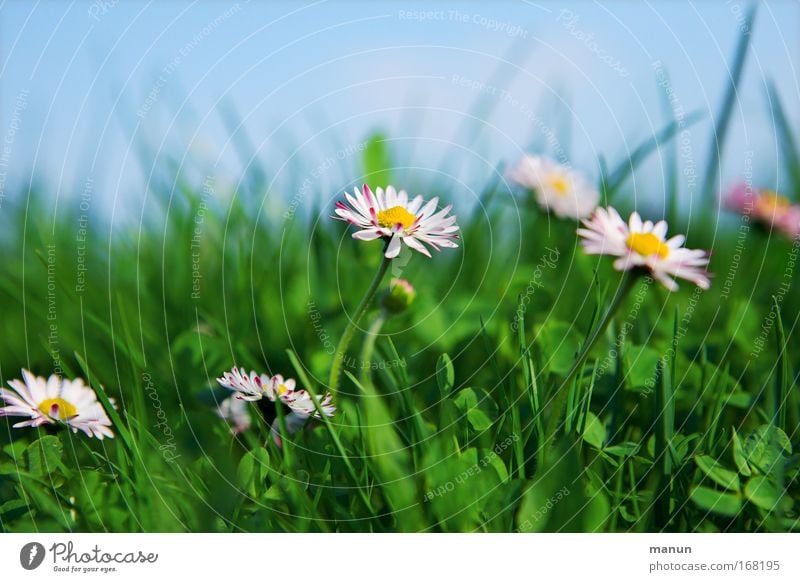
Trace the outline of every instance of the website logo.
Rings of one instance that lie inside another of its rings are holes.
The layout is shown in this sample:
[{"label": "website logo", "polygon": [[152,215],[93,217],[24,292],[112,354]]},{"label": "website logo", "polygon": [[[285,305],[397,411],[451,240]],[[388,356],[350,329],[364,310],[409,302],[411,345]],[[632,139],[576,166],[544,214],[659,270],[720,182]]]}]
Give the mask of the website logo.
[{"label": "website logo", "polygon": [[27,570],[33,570],[40,566],[45,558],[46,552],[44,546],[37,542],[30,542],[23,546],[20,552],[20,562],[23,568]]}]

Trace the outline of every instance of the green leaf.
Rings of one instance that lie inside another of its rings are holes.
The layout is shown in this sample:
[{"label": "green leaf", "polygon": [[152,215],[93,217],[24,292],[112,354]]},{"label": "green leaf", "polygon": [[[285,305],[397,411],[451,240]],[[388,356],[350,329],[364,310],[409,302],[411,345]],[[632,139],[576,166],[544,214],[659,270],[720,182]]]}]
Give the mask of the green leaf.
[{"label": "green leaf", "polygon": [[744,444],[744,452],[748,464],[763,474],[770,474],[781,468],[786,459],[792,454],[792,447],[788,436],[780,429],[773,425],[761,425],[752,431],[747,437]]},{"label": "green leaf", "polygon": [[258,447],[245,454],[240,461],[237,470],[237,476],[241,487],[252,497],[256,497],[260,495],[266,487],[265,481],[269,470],[270,461],[268,452],[263,448]]},{"label": "green leaf", "polygon": [[572,325],[564,322],[554,321],[541,328],[536,341],[547,353],[545,362],[550,371],[563,376],[570,370],[581,347],[581,341],[577,329]]},{"label": "green leaf", "polygon": [[613,456],[624,457],[628,457],[636,455],[642,446],[638,443],[632,442],[625,442],[618,445],[609,446],[604,448],[604,452]]},{"label": "green leaf", "polygon": [[468,421],[473,428],[478,431],[482,431],[486,430],[492,426],[493,421],[490,415],[486,409],[492,408],[496,413],[496,406],[487,395],[479,402],[479,397],[472,388],[465,388],[459,392],[454,399],[454,403],[458,406],[461,411],[466,414]]},{"label": "green leaf", "polygon": [[591,412],[587,412],[584,430],[582,436],[585,442],[598,449],[602,449],[604,443],[607,435],[605,426],[599,418]]},{"label": "green leaf", "polygon": [[63,445],[57,436],[49,435],[43,437],[32,443],[25,449],[24,456],[28,471],[34,475],[43,475],[51,472],[60,464],[63,453]]},{"label": "green leaf", "polygon": [[661,356],[661,351],[645,346],[631,346],[625,349],[624,358],[625,364],[627,385],[633,388],[646,388],[652,385],[659,359]]},{"label": "green leaf", "polygon": [[724,516],[733,517],[738,514],[741,508],[742,502],[738,495],[717,491],[713,489],[701,486],[693,488],[690,493],[690,499],[701,509]]},{"label": "green leaf", "polygon": [[706,476],[719,485],[730,490],[738,491],[741,486],[739,478],[737,473],[725,468],[713,458],[707,455],[701,455],[694,458],[698,467]]},{"label": "green leaf", "polygon": [[493,451],[487,451],[480,457],[476,448],[468,448],[459,452],[441,441],[432,441],[426,448],[423,460],[426,488],[423,498],[423,506],[436,517],[439,526],[446,531],[469,531],[478,527],[482,521],[481,512],[487,496],[501,483],[495,468],[489,468],[496,455]]},{"label": "green leaf", "polygon": [[449,356],[445,353],[438,358],[436,369],[436,377],[439,388],[443,396],[448,395],[452,390],[455,383],[455,374],[452,362]]},{"label": "green leaf", "polygon": [[762,509],[770,511],[778,507],[782,497],[782,493],[766,476],[755,476],[748,480],[744,491],[745,495],[750,502]]}]

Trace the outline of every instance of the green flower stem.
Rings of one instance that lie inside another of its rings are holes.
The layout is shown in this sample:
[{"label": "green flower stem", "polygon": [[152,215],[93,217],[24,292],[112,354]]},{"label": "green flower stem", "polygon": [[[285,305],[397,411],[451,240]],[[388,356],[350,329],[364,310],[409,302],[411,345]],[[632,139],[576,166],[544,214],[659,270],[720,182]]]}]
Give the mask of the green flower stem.
[{"label": "green flower stem", "polygon": [[329,390],[334,397],[336,396],[340,377],[342,364],[348,348],[359,322],[363,317],[373,300],[379,286],[385,275],[392,260],[384,256],[376,274],[344,332],[337,346],[332,365],[328,382]]},{"label": "green flower stem", "polygon": [[360,380],[363,385],[370,381],[371,360],[378,334],[386,320],[386,315],[382,309],[368,329],[363,345],[360,358],[361,362]]},{"label": "green flower stem", "polygon": [[559,428],[569,392],[571,383],[583,365],[590,352],[605,331],[619,307],[632,289],[638,279],[637,273],[629,270],[622,283],[618,288],[609,306],[596,326],[587,339],[575,361],[551,401],[549,415],[547,422],[544,442],[540,447],[542,452],[540,460],[545,458],[550,447],[554,441]]}]

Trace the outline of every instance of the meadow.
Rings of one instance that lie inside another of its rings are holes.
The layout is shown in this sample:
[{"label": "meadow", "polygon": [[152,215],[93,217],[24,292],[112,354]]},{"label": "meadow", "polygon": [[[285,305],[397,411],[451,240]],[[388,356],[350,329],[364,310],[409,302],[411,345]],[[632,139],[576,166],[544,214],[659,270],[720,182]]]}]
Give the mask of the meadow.
[{"label": "meadow", "polygon": [[[796,288],[800,241],[745,214],[724,209],[716,163],[700,172],[691,214],[678,208],[680,129],[692,119],[673,120],[624,159],[598,159],[600,205],[616,207],[625,220],[637,206],[633,184],[643,163],[658,153],[669,167],[660,213],[642,210],[643,218],[668,221],[670,234],[686,233],[686,248],[710,250],[710,289],[682,280],[674,293],[639,268],[635,276],[615,270],[611,258],[585,253],[576,233],[580,221],[545,212],[532,193],[509,180],[509,165],[487,166],[481,183],[459,185],[445,173],[420,173],[402,162],[393,136],[376,133],[346,156],[353,180],[337,192],[307,192],[302,179],[319,162],[298,160],[297,185],[276,191],[267,169],[254,165],[234,184],[215,179],[211,170],[169,160],[155,171],[136,226],[118,226],[80,204],[100,195],[89,182],[55,212],[50,195],[35,184],[3,205],[0,371],[4,387],[26,368],[40,376],[82,377],[91,385],[110,420],[114,438],[92,439],[54,424],[12,429],[19,418],[3,417],[0,439],[0,530],[8,532],[418,532],[785,532],[800,527],[800,405],[796,330],[800,301]],[[391,184],[456,207],[459,246],[426,256],[405,247],[395,259],[383,259],[383,242],[353,240],[353,227],[335,219],[334,203],[366,182],[374,189]],[[336,411],[293,427],[284,406],[263,398],[245,404],[232,428],[216,409],[232,393],[216,380],[234,366],[293,379],[314,396],[331,390]],[[776,93],[766,97],[781,148],[782,194],[794,204],[800,192],[800,152]],[[387,268],[345,354],[336,351],[379,267]],[[725,98],[713,131],[722,138],[731,114]],[[415,292],[388,291],[393,277],[409,281]]]}]

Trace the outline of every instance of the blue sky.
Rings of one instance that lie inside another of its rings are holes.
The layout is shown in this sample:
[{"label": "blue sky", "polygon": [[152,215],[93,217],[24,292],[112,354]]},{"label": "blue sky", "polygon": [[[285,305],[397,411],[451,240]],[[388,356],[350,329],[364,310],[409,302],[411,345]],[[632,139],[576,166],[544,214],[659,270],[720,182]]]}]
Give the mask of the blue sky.
[{"label": "blue sky", "polygon": [[[222,104],[236,108],[254,155],[289,190],[338,151],[337,169],[314,177],[319,190],[335,192],[353,179],[349,152],[376,128],[389,135],[408,180],[422,184],[438,175],[453,151],[459,152],[458,176],[478,189],[493,165],[532,148],[555,147],[569,153],[570,162],[595,177],[598,154],[612,163],[666,122],[657,84],[657,69],[668,71],[676,108],[706,111],[710,119],[691,132],[691,162],[705,166],[712,114],[717,113],[746,2],[486,2],[260,2],[16,1],[0,3],[0,93],[3,133],[12,136],[3,195],[8,196],[34,178],[69,203],[76,203],[88,175],[93,178],[96,196],[105,208],[116,208],[119,200],[138,200],[160,152],[207,172],[234,181],[249,160],[236,153],[219,112]],[[774,79],[795,127],[800,117],[800,89],[794,56],[800,54],[800,2],[762,3],[723,168],[727,181],[736,180],[748,163],[763,182],[779,179],[774,134],[766,114],[764,80]],[[659,197],[660,162],[652,161],[651,182],[635,184],[642,196]],[[144,142],[157,152],[150,156],[136,157]],[[483,130],[470,140],[472,126]]]}]

